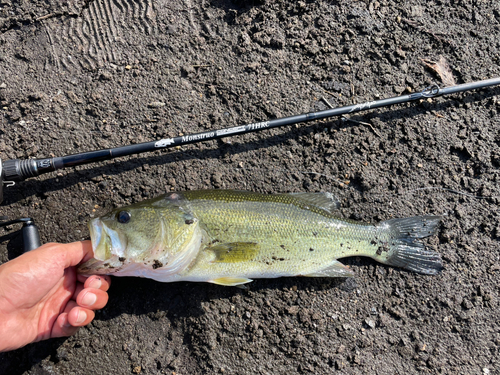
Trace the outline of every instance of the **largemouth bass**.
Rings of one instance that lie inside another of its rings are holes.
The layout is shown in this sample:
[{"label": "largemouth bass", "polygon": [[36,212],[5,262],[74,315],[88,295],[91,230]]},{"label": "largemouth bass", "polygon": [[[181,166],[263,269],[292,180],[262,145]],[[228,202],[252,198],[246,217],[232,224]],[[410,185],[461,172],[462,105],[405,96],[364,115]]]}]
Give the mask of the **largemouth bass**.
[{"label": "largemouth bass", "polygon": [[265,195],[259,193],[224,190],[201,190],[169,194],[112,211],[103,217],[89,221],[94,257],[79,267],[79,272],[85,274],[107,274],[119,276],[140,276],[163,282],[186,281],[209,282],[222,285],[236,285],[248,283],[256,278],[273,278],[285,276],[338,277],[354,276],[352,271],[337,260],[349,256],[367,256],[385,264],[429,275],[437,274],[442,267],[439,253],[425,249],[420,240],[435,233],[441,218],[437,216],[424,216],[387,220],[375,226],[336,218],[334,213],[336,202],[334,197],[327,193],[310,193]]}]

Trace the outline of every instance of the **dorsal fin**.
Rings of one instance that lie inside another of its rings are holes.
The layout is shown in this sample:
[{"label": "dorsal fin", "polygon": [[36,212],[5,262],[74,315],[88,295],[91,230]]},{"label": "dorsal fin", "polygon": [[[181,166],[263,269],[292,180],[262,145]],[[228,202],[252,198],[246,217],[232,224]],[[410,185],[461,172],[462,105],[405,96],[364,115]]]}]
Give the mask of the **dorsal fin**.
[{"label": "dorsal fin", "polygon": [[338,198],[331,193],[327,192],[323,192],[315,193],[305,192],[307,193],[289,193],[289,195],[303,202],[303,203],[315,206],[331,213],[335,210],[339,208],[340,204]]}]

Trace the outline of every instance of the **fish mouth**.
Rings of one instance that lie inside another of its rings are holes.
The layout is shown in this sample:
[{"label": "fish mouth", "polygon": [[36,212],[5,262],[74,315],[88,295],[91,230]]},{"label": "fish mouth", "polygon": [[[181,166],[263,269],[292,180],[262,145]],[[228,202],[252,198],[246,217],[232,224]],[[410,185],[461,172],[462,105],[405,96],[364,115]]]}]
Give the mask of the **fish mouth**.
[{"label": "fish mouth", "polygon": [[78,271],[84,274],[93,274],[97,273],[102,274],[109,272],[116,272],[117,268],[122,265],[121,259],[125,258],[125,253],[127,246],[127,239],[123,234],[108,227],[102,220],[97,218],[92,220],[88,224],[90,234],[94,258],[87,261],[79,266]]},{"label": "fish mouth", "polygon": [[92,247],[95,256],[96,252],[98,246],[101,242],[103,229],[103,225],[102,221],[98,219],[93,219],[95,220],[91,220],[88,224],[91,239]]}]

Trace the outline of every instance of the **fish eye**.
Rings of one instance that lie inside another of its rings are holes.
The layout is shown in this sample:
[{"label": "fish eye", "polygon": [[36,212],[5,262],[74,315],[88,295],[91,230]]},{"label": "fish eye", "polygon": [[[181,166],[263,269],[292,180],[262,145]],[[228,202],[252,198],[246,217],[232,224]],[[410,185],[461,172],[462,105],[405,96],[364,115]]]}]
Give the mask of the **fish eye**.
[{"label": "fish eye", "polygon": [[131,217],[130,213],[126,211],[121,211],[117,213],[116,218],[119,223],[125,224],[129,222]]}]

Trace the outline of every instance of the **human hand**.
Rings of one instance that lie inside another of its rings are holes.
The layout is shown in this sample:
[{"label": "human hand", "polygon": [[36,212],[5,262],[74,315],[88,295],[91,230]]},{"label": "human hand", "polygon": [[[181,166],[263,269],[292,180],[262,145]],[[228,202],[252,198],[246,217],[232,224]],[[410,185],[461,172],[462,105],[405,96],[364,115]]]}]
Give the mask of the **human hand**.
[{"label": "human hand", "polygon": [[52,338],[72,335],[82,326],[89,324],[95,316],[94,310],[103,308],[108,300],[107,291],[110,285],[110,277],[100,275],[85,277],[76,273],[76,265],[87,260],[93,256],[90,240],[66,244],[49,243],[22,255],[0,266],[0,352],[19,348],[29,343]]}]

